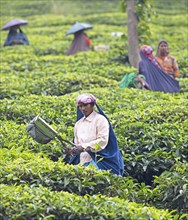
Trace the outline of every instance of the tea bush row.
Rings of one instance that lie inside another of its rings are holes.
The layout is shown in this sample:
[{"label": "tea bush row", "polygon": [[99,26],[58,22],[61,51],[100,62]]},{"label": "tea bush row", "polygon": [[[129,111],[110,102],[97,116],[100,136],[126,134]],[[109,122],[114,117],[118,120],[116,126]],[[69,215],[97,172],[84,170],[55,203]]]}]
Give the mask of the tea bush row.
[{"label": "tea bush row", "polygon": [[186,213],[188,203],[187,192],[188,188],[187,163],[186,161],[182,162],[178,161],[176,163],[170,170],[165,172],[159,177],[155,177],[155,185],[152,189],[142,183],[141,185],[137,183],[129,177],[120,178],[120,177],[111,174],[107,171],[97,171],[91,167],[84,168],[80,166],[66,165],[59,160],[58,162],[53,162],[48,159],[42,154],[33,154],[28,151],[20,152],[19,149],[9,151],[5,149],[1,151],[1,184],[15,185],[26,184],[32,187],[38,187],[42,185],[49,188],[53,191],[62,191],[84,196],[83,195],[90,194],[88,195],[101,194],[110,197],[118,196],[119,198],[140,203],[150,204],[159,208],[164,208],[172,210],[174,209],[178,209],[180,213]]},{"label": "tea bush row", "polygon": [[[166,122],[184,122],[187,118],[187,113],[186,109],[188,105],[187,95],[181,93],[173,95],[171,94],[166,94],[158,92],[152,93],[149,91],[136,89],[95,88],[88,90],[82,90],[82,92],[89,92],[94,93],[97,98],[98,104],[102,107],[104,111],[111,120],[115,128],[122,119],[127,120],[130,122],[146,122],[146,124],[158,124]],[[71,117],[74,121],[76,110],[76,105],[75,100],[80,91],[68,94],[59,97],[55,96],[47,96],[43,95],[41,96],[31,95],[22,97],[18,97],[13,100],[7,99],[0,100],[0,118],[4,120],[6,119],[15,121],[18,123],[24,123],[33,117],[38,114],[53,121],[56,123],[61,119],[65,124]],[[115,120],[113,118],[115,114]]]},{"label": "tea bush row", "polygon": [[[78,73],[73,73],[75,74],[67,74],[62,76],[62,74],[54,75],[56,76],[51,76],[34,80],[28,79],[23,80],[23,78],[15,77],[6,77],[2,79],[2,83],[4,83],[4,88],[2,88],[1,97],[1,99],[6,98],[14,98],[15,96],[33,94],[42,95],[40,94],[58,96],[62,95],[81,90],[82,89],[87,89],[101,87],[117,87],[117,82],[109,79],[106,79],[102,77],[95,75],[85,75],[85,79],[83,82],[83,78],[82,75]],[[9,85],[8,90],[7,89],[7,85]]]},{"label": "tea bush row", "polygon": [[[118,88],[118,85],[120,82],[103,77],[92,74],[85,74],[85,78],[83,82],[82,74],[76,73],[70,74],[57,74],[53,76],[48,76],[44,78],[42,77],[39,79],[32,79],[28,78],[24,79],[16,76],[12,77],[8,76],[2,77],[1,82],[2,83],[1,90],[0,99],[8,98],[13,99],[16,97],[33,94],[40,95],[44,95],[59,96],[78,91],[83,90],[95,88]],[[180,81],[181,90],[188,91],[187,79]]]},{"label": "tea bush row", "polygon": [[97,194],[101,194],[112,197],[117,196],[124,199],[129,199],[130,201],[141,202],[147,202],[146,198],[148,198],[151,191],[148,187],[143,184],[141,189],[138,183],[130,177],[122,178],[116,175],[111,174],[107,171],[96,170],[92,166],[85,168],[80,165],[76,166],[65,164],[61,159],[55,162],[48,159],[44,154],[40,153],[33,153],[26,150],[23,153],[20,148],[8,150],[6,149],[1,150],[1,160],[0,164],[1,170],[1,183],[11,185],[15,185],[26,184],[32,187],[42,185],[49,188],[54,191],[65,191],[70,193],[74,193],[78,195],[83,195],[87,194],[92,195]]},{"label": "tea bush row", "polygon": [[7,77],[5,76],[13,77],[18,76],[23,78],[39,79],[42,77],[52,76],[62,74],[62,76],[68,73],[80,73],[88,75],[96,75],[110,79],[120,81],[123,75],[129,72],[136,71],[136,69],[131,67],[126,66],[122,63],[116,62],[112,59],[114,51],[104,52],[92,51],[85,53],[80,53],[75,55],[74,57],[70,56],[65,56],[64,54],[38,55],[34,55],[35,51],[45,50],[45,45],[41,45],[39,49],[25,46],[21,48],[12,47],[14,48],[9,48],[2,52],[6,55],[2,59],[3,64],[1,70],[2,76]]},{"label": "tea bush row", "polygon": [[[72,220],[77,219],[79,220],[84,219],[92,220],[99,219],[109,220],[118,219],[138,219],[142,220],[151,219],[159,220],[157,219],[170,220],[173,218],[173,214],[166,210],[158,210],[152,207],[148,207],[134,203],[131,203],[125,200],[120,199],[117,197],[112,198],[101,195],[96,195],[90,196],[86,195],[81,197],[76,195],[65,192],[53,192],[48,189],[41,186],[37,187],[19,186],[11,186],[1,185],[0,190],[2,195],[2,199],[1,216],[3,220],[8,219],[16,220],[17,219],[21,219],[25,220],[30,219],[68,219]],[[176,214],[175,220],[179,218]]]}]

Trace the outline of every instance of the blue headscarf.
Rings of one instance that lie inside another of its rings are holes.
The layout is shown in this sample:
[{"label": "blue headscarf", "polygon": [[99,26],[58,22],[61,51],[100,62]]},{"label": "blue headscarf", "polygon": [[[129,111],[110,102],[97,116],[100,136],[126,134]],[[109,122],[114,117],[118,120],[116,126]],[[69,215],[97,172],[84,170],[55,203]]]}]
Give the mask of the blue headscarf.
[{"label": "blue headscarf", "polygon": [[[106,170],[110,170],[110,172],[118,175],[123,176],[124,170],[124,163],[118,145],[116,137],[111,124],[106,116],[100,107],[96,104],[99,114],[103,115],[108,121],[109,123],[109,138],[107,146],[102,150],[96,153],[89,151],[88,152],[94,161],[96,162],[99,169]],[[69,164],[78,164],[80,161],[80,154],[79,154],[70,158]],[[82,112],[77,107],[77,121],[81,119],[83,116]]]}]

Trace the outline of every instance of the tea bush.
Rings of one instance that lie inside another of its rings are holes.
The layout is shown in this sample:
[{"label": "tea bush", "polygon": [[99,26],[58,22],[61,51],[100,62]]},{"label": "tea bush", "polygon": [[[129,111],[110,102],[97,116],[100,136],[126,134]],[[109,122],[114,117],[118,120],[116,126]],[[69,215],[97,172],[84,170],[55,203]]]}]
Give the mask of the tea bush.
[{"label": "tea bush", "polygon": [[84,219],[88,219],[92,220],[96,219],[106,219],[110,220],[117,219],[138,219],[142,220],[151,219],[151,218],[156,220],[161,219],[168,220],[172,219],[172,214],[167,210],[158,210],[152,207],[145,207],[141,205],[134,203],[129,203],[128,201],[120,199],[117,197],[112,198],[100,195],[96,195],[90,196],[86,195],[81,197],[76,195],[65,192],[53,192],[48,189],[41,186],[28,188],[30,187],[22,185],[16,187],[12,186],[1,185],[0,190],[2,194],[2,199],[1,216],[3,219],[24,219],[22,220],[31,219],[77,219],[79,220]]},{"label": "tea bush", "polygon": [[[166,207],[164,208],[172,209],[174,208],[179,210],[179,212],[188,212],[188,166],[187,161],[177,161],[169,171],[166,171],[162,173],[159,177],[155,177],[154,184],[155,182],[155,188],[153,191],[154,196],[152,196],[154,200],[155,205],[160,208],[161,206],[161,208]],[[163,204],[162,206],[160,205]]]},{"label": "tea bush", "polygon": [[26,184],[32,187],[36,187],[42,185],[45,187],[50,187],[51,190],[56,191],[66,191],[70,193],[75,193],[78,195],[83,195],[90,194],[88,195],[101,194],[112,197],[117,196],[123,199],[129,199],[130,201],[143,202],[147,203],[148,198],[151,193],[151,189],[143,184],[141,188],[138,183],[130,177],[124,178],[120,178],[119,176],[109,173],[109,171],[96,171],[92,166],[85,169],[81,166],[66,165],[60,158],[57,162],[50,161],[44,154],[40,153],[32,153],[26,150],[22,153],[20,148],[19,148],[9,150],[5,149],[1,150],[1,180],[0,182],[6,184],[15,185]]}]

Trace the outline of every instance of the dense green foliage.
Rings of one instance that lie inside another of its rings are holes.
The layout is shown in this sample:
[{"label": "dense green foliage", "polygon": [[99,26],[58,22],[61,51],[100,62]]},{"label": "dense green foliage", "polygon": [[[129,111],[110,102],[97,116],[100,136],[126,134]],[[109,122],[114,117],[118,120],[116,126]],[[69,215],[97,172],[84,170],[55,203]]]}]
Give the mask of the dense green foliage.
[{"label": "dense green foliage", "polygon": [[[159,40],[163,37],[169,41],[171,54],[177,58],[181,74],[179,80],[182,92],[175,94],[168,94],[136,89],[123,89],[117,88],[124,74],[138,71],[127,64],[127,46],[126,15],[120,11],[120,0],[103,0],[103,4],[98,0],[74,0],[64,1],[34,0],[26,2],[22,0],[12,2],[1,0],[1,25],[13,18],[22,18],[29,21],[29,25],[22,28],[29,38],[30,46],[3,47],[7,32],[1,31],[0,47],[1,55],[0,102],[0,181],[0,216],[3,220],[10,219],[126,219],[156,219],[187,219],[188,205],[188,96],[187,23],[186,5],[184,0],[179,4],[166,1],[166,5],[154,0],[154,6],[158,16],[151,16],[150,28],[151,32],[149,43],[156,48]],[[73,140],[73,127],[76,120],[76,112],[75,99],[81,92],[91,92],[97,97],[98,103],[103,109],[109,118],[115,131],[125,164],[125,172],[122,178],[107,171],[98,171],[91,167],[74,166],[67,164],[68,158],[61,143],[56,139],[45,145],[37,143],[29,136],[25,129],[30,120],[38,114],[56,129],[62,137],[69,140]],[[110,45],[110,51],[99,51],[81,52],[73,56],[66,56],[65,53],[69,46],[73,36],[65,36],[66,31],[76,21],[87,22],[93,24],[94,28],[87,31],[93,45]],[[125,33],[121,37],[113,36],[114,31]]]},{"label": "dense green foliage", "polygon": [[[72,220],[93,219],[91,220],[106,219],[110,220],[119,219],[138,219],[142,220],[149,219],[171,219],[173,215],[166,211],[162,210],[158,210],[153,207],[149,208],[135,203],[131,203],[125,200],[122,200],[116,197],[108,197],[100,195],[86,196],[81,197],[77,195],[64,192],[58,192],[49,191],[48,188],[41,187],[34,187],[30,188],[27,186],[10,187],[10,186],[1,185],[0,192],[3,193],[3,208],[2,213],[4,217],[10,219],[48,219],[68,219]],[[8,208],[11,206],[11,209]]]}]

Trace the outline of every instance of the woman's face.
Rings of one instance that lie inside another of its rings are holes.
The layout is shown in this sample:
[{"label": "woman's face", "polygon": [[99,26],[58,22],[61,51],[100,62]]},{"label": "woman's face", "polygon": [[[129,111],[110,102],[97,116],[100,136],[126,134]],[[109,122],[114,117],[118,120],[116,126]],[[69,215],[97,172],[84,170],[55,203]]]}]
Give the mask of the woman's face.
[{"label": "woman's face", "polygon": [[164,56],[168,54],[168,45],[164,42],[162,42],[159,46],[159,51],[160,55]]},{"label": "woman's face", "polygon": [[84,115],[86,117],[90,115],[93,111],[94,105],[93,104],[89,104],[79,103],[78,106],[80,110]]}]

